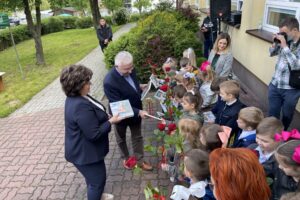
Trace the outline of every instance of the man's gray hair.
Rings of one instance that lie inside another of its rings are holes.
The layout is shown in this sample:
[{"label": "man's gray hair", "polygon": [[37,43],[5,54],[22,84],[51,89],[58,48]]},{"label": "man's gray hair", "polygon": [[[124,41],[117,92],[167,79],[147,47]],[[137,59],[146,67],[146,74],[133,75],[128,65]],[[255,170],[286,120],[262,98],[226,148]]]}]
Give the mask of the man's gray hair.
[{"label": "man's gray hair", "polygon": [[118,66],[125,65],[133,63],[133,56],[128,52],[126,51],[122,51],[118,53],[115,57],[114,62],[115,66]]}]

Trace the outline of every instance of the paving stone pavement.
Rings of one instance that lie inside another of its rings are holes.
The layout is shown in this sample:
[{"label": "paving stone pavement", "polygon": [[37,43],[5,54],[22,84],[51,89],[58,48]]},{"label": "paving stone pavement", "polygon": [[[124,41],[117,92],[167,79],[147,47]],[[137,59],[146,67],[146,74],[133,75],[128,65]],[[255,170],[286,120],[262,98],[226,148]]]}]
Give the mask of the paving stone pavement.
[{"label": "paving stone pavement", "polygon": [[[61,90],[58,79],[57,79],[38,94],[29,102],[25,106],[14,113],[9,117],[0,120],[0,200],[7,200],[51,199],[56,200],[63,199],[72,200],[79,200],[86,199],[86,185],[82,176],[70,163],[66,162],[64,155],[64,124],[63,107],[65,98]],[[115,200],[144,200],[143,189],[149,181],[154,185],[164,186],[170,191],[172,186],[167,175],[156,168],[151,172],[145,172],[139,175],[134,175],[132,171],[125,170],[122,165],[122,160],[112,131],[110,135],[110,151],[105,160],[107,169],[107,180],[105,191],[106,192],[115,194]],[[106,71],[102,60],[103,56],[98,47],[80,62],[91,68],[94,72],[92,94],[99,99],[103,96],[102,81]],[[150,119],[146,119],[142,126],[144,138],[150,137],[157,122]],[[158,158],[146,153],[145,158],[157,167]],[[135,24],[129,24],[118,31],[114,36],[114,38],[130,29]],[[130,147],[130,134],[127,134]],[[107,105],[107,101],[104,100],[103,104]]]}]

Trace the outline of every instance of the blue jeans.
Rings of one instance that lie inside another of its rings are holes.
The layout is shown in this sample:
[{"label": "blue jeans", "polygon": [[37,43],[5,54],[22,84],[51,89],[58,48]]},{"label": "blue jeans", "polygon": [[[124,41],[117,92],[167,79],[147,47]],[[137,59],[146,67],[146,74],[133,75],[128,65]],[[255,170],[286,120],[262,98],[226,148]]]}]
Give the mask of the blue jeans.
[{"label": "blue jeans", "polygon": [[206,39],[208,40],[204,40],[204,57],[208,59],[210,51],[212,48],[212,40],[210,39]]},{"label": "blue jeans", "polygon": [[80,165],[74,164],[75,166],[84,177],[87,185],[87,194],[88,200],[100,200],[102,196],[104,189],[106,181],[106,169],[105,164],[103,159],[102,161],[95,163],[84,165]]},{"label": "blue jeans", "polygon": [[280,119],[280,115],[282,111],[282,118],[281,120],[284,126],[284,129],[287,130],[293,118],[294,113],[298,100],[300,96],[300,90],[296,89],[282,89],[275,87],[271,82],[269,85],[269,92],[268,96],[269,104],[269,116],[273,116],[279,119]]}]

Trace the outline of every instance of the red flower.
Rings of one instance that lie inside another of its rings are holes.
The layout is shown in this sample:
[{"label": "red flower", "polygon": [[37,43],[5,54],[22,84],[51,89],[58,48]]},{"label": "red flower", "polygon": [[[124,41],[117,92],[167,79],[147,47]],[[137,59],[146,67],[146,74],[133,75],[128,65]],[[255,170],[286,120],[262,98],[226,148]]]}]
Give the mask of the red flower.
[{"label": "red flower", "polygon": [[176,124],[174,123],[172,123],[168,125],[168,134],[171,134],[172,131],[176,130]]},{"label": "red flower", "polygon": [[172,69],[171,68],[170,66],[166,66],[165,69],[166,72],[168,72]]},{"label": "red flower", "polygon": [[172,116],[173,112],[172,108],[170,106],[168,109],[168,113],[170,117]]},{"label": "red flower", "polygon": [[164,79],[166,83],[167,81],[167,84],[170,80],[168,77]]},{"label": "red flower", "polygon": [[153,194],[153,199],[158,200],[165,200],[166,199],[165,196],[157,194]]},{"label": "red flower", "polygon": [[158,125],[157,123],[157,127],[160,131],[164,131],[166,126],[167,125],[163,123],[159,123]]},{"label": "red flower", "polygon": [[132,156],[128,158],[125,163],[126,166],[131,169],[136,166],[137,162],[137,160],[135,156]]},{"label": "red flower", "polygon": [[152,66],[151,64],[152,68],[157,68],[159,66],[156,64],[152,64]]},{"label": "red flower", "polygon": [[159,86],[161,87],[159,89],[165,92],[168,90],[168,85],[164,84],[166,85]]}]

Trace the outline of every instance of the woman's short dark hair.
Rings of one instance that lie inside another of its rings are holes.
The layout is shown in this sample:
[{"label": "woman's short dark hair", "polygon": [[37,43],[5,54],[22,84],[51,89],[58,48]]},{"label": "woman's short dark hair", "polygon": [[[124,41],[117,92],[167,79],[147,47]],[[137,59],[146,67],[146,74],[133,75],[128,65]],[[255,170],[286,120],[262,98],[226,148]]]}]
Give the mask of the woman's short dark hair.
[{"label": "woman's short dark hair", "polygon": [[68,97],[79,96],[81,95],[80,92],[84,85],[90,81],[92,77],[93,73],[90,69],[82,65],[70,65],[70,66],[63,69],[60,76],[60,81],[63,90]]}]

